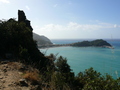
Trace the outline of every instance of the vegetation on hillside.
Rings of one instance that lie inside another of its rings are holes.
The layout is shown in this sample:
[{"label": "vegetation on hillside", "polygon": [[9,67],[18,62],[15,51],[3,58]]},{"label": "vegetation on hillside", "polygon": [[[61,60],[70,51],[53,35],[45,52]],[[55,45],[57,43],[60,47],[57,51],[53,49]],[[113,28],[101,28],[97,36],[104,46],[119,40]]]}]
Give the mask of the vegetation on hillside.
[{"label": "vegetation on hillside", "polygon": [[[116,80],[112,78],[113,77],[107,74],[104,76],[102,75],[98,72],[93,69],[94,68],[86,69],[85,71],[81,72],[76,76],[75,76],[67,62],[67,59],[61,56],[57,58],[56,57],[56,56],[52,54],[46,57],[38,50],[36,42],[33,39],[32,34],[33,34],[31,30],[28,28],[24,22],[19,22],[14,19],[11,19],[7,21],[0,21],[0,57],[2,58],[6,58],[6,54],[10,54],[14,57],[11,57],[17,61],[18,60],[26,64],[32,65],[30,66],[35,67],[40,70],[39,76],[37,73],[37,78],[40,78],[40,83],[44,84],[46,88],[46,90],[119,90],[120,88],[120,78],[116,79]],[[27,79],[31,80],[35,82],[34,80],[38,80],[34,77],[29,77],[33,75],[32,72],[30,72],[25,74],[24,78]],[[100,46],[99,42],[103,41],[101,40],[97,40],[99,41],[92,41],[90,44],[88,41],[84,42],[85,44],[88,43],[91,45],[91,43],[94,43],[94,45],[99,46]],[[102,45],[105,43],[103,42],[101,43],[103,43]]]},{"label": "vegetation on hillside", "polygon": [[42,36],[39,35],[35,33],[33,33],[33,39],[36,40],[38,45],[49,45],[50,44],[51,46],[52,43],[48,38],[42,35]]},{"label": "vegetation on hillside", "polygon": [[36,42],[34,41],[32,36],[32,32],[26,25],[24,22],[19,22],[14,19],[10,19],[7,21],[1,21],[0,24],[0,43],[1,41],[0,46],[0,57],[2,58],[6,58],[6,55],[9,54],[14,58],[17,59],[21,59],[21,61],[26,63],[29,64],[35,64],[34,66],[38,68],[47,68],[45,67],[48,62],[47,58],[45,58],[43,54],[38,50]]},{"label": "vegetation on hillside", "polygon": [[92,68],[87,69],[84,71],[79,73],[75,76],[67,62],[67,59],[61,56],[57,58],[55,58],[55,55],[51,54],[48,56],[46,56],[50,59],[54,61],[53,62],[55,66],[55,68],[53,69],[49,69],[49,71],[45,73],[48,73],[44,75],[47,75],[45,76],[43,81],[46,81],[48,83],[49,87],[50,90],[119,90],[120,88],[120,78],[116,79],[115,79],[110,75],[109,74],[103,75],[99,72],[95,70],[91,67]]},{"label": "vegetation on hillside", "polygon": [[86,41],[74,43],[70,46],[74,46],[82,47],[91,46],[98,46],[99,48],[99,46],[103,47],[106,46],[110,46],[111,48],[111,45],[107,42],[106,41],[101,39],[96,39],[98,40],[90,41]]}]

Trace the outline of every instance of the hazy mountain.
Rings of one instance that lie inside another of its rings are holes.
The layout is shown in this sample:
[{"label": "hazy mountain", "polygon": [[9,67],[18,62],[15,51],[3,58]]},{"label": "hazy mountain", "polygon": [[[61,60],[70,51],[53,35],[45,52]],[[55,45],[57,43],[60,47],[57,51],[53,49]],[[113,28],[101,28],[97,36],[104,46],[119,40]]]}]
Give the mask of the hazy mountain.
[{"label": "hazy mountain", "polygon": [[37,41],[37,44],[43,45],[48,44],[52,44],[52,42],[50,41],[51,40],[46,37],[42,35],[42,36],[35,33],[33,33],[33,39]]}]

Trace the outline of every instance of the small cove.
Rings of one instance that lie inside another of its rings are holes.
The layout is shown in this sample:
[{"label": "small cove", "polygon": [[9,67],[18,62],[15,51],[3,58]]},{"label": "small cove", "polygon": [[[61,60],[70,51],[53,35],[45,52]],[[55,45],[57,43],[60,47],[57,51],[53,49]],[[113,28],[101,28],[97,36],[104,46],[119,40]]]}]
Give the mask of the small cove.
[{"label": "small cove", "polygon": [[[100,72],[104,75],[106,73],[110,74],[111,75],[115,78],[117,78],[117,74],[119,77],[120,73],[120,69],[119,71],[120,65],[120,46],[119,41],[111,41],[110,43],[116,48],[114,49],[103,48],[97,47],[57,47],[45,49],[40,49],[40,51],[44,53],[46,50],[46,55],[49,55],[50,53],[57,54],[57,52],[59,57],[60,55],[67,58],[68,62],[68,63],[73,71],[77,75],[79,72],[84,71],[84,70],[89,68],[92,67],[99,72]],[[62,42],[61,40],[60,42]],[[65,41],[64,42],[65,44]]]}]

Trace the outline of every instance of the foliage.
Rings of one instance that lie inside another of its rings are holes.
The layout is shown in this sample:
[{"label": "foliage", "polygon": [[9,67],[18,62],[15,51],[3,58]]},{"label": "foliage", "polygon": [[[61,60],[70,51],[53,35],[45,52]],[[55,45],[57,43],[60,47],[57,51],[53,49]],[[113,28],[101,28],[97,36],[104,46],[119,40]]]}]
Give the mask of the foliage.
[{"label": "foliage", "polygon": [[29,55],[28,50],[26,48],[20,47],[19,49],[19,53],[20,59],[30,60],[28,59],[30,58]]},{"label": "foliage", "polygon": [[[57,58],[56,59],[56,55],[51,54],[50,56],[46,57],[38,50],[36,42],[33,40],[32,35],[32,31],[27,27],[26,26],[24,22],[17,23],[19,22],[15,21],[17,20],[11,19],[7,21],[0,21],[0,57],[5,58],[5,54],[7,53],[11,53],[13,54],[15,59],[21,59],[21,62],[25,61],[25,63],[33,65],[40,70],[41,70],[41,82],[45,83],[49,83],[48,84],[52,90],[120,90],[120,78],[116,79],[116,80],[112,78],[113,77],[107,74],[104,76],[102,75],[98,72],[93,69],[94,68],[87,69],[83,72],[81,72],[76,76],[74,76],[74,74],[71,69],[68,63],[67,64],[67,59],[61,56]],[[35,72],[33,76],[33,72],[29,72],[31,73],[25,73],[27,74],[23,77],[25,78],[32,81],[32,82],[36,82],[40,76],[37,74]],[[97,40],[99,41],[94,41],[90,43],[89,42],[87,41],[83,43],[85,44],[89,43],[89,45],[93,45],[91,43],[94,43],[94,45],[99,46],[101,45],[102,40]],[[105,44],[110,45],[103,41],[102,45]],[[43,72],[44,70],[44,74]],[[38,76],[35,76],[36,75]]]},{"label": "foliage", "polygon": [[101,39],[96,40],[92,41],[91,40],[91,44],[94,46],[101,46],[106,45],[107,46],[111,46],[109,43]]},{"label": "foliage", "polygon": [[36,42],[33,39],[32,34],[33,34],[31,30],[26,25],[24,22],[19,22],[14,19],[10,19],[7,21],[1,21],[0,24],[0,43],[1,41],[0,46],[0,57],[5,58],[5,56],[8,52],[9,53],[13,55],[15,59],[21,59],[21,62],[25,61],[24,62],[27,64],[34,64],[34,66],[40,69],[43,68],[45,69],[48,62],[48,61],[40,51],[38,50]]},{"label": "foliage", "polygon": [[0,38],[0,42],[4,42],[2,43],[1,43],[0,47],[4,47],[3,50],[0,51],[0,53],[6,55],[4,54],[8,52],[13,53],[17,58],[19,55],[19,47],[26,47],[27,41],[29,41],[31,38],[31,34],[30,34],[31,32],[25,25],[24,23],[19,23],[13,19],[11,19],[7,21],[3,21],[0,25],[0,35],[1,33]]},{"label": "foliage", "polygon": [[40,78],[38,73],[34,71],[35,72],[26,72],[23,76],[24,80],[25,78],[26,80],[31,82],[31,84],[38,84],[40,82]]},{"label": "foliage", "polygon": [[59,58],[58,56],[57,62],[55,64],[59,72],[63,73],[67,73],[71,71],[70,67],[67,63],[67,59],[62,57],[61,55]]},{"label": "foliage", "polygon": [[[113,77],[107,74],[103,76],[100,72],[98,72],[91,67],[91,68],[85,70],[85,71],[78,73],[77,77],[76,75],[75,77],[74,74],[70,68],[70,67],[67,62],[67,59],[61,56],[57,58],[56,59],[54,62],[54,66],[55,64],[56,69],[52,71],[50,69],[47,76],[43,78],[49,78],[49,81],[46,81],[49,83],[50,87],[50,89],[59,90],[119,90],[120,88],[120,78],[118,79],[113,79]],[[50,56],[55,58],[55,57],[52,53]]]},{"label": "foliage", "polygon": [[83,84],[83,89],[86,90],[119,90],[120,88],[120,84],[119,86],[120,80],[119,79],[115,80],[112,78],[113,77],[107,74],[104,76],[103,76],[98,72],[94,70],[92,69],[94,68],[88,68],[90,69],[86,69],[84,72],[80,72],[76,78],[77,80],[78,78],[79,82]]},{"label": "foliage", "polygon": [[33,33],[33,39],[36,40],[38,45],[48,45],[53,43],[46,37],[42,35],[42,36],[39,35],[35,33]]},{"label": "foliage", "polygon": [[84,41],[82,42],[78,42],[73,44],[73,46],[91,46],[90,42],[88,41]]},{"label": "foliage", "polygon": [[109,43],[101,39],[97,39],[99,40],[90,41],[86,41],[74,43],[73,42],[72,46],[79,46],[83,47],[90,46],[111,46]]}]

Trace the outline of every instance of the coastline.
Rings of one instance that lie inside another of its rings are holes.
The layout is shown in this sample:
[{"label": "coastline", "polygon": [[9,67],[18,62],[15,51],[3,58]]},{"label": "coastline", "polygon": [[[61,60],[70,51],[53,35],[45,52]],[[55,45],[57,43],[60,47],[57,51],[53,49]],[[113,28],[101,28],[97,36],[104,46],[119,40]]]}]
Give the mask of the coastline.
[{"label": "coastline", "polygon": [[98,47],[105,48],[114,49],[114,47],[112,46],[73,46],[69,44],[70,45],[66,44],[52,44],[50,45],[46,45],[38,46],[39,50],[40,49],[52,48],[61,47]]},{"label": "coastline", "polygon": [[71,45],[67,45],[57,44],[53,44],[51,45],[46,45],[38,46],[39,49],[43,49],[50,48],[63,47],[69,47]]},{"label": "coastline", "polygon": [[66,47],[64,46],[78,47],[100,47],[114,49],[114,47],[110,44],[104,40],[100,39],[96,39],[98,40],[91,41],[87,41],[77,42],[69,44],[48,44],[42,45],[38,45],[38,48],[45,48],[58,47],[64,47],[62,46]]}]

